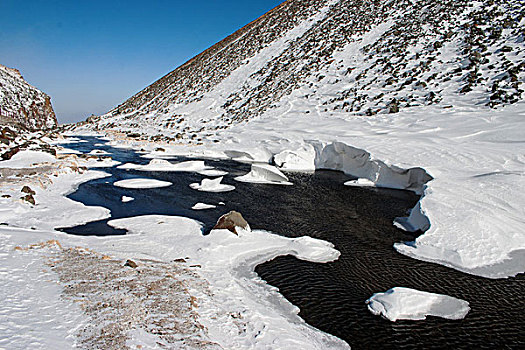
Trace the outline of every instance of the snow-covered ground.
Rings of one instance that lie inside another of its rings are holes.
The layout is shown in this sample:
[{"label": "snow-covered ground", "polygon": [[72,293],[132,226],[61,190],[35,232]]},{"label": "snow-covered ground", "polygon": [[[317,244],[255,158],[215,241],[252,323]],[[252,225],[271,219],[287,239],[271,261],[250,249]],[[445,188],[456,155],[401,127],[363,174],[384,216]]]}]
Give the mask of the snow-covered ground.
[{"label": "snow-covered ground", "polygon": [[[30,152],[20,152],[15,164],[31,164],[32,168],[7,168],[24,175],[0,183],[2,209],[0,219],[5,225],[0,226],[0,254],[2,293],[4,302],[0,303],[0,346],[11,349],[23,349],[128,346],[186,348],[290,348],[313,349],[349,348],[345,342],[311,327],[296,315],[299,310],[253,273],[256,265],[280,255],[292,255],[308,261],[325,263],[338,259],[339,253],[330,243],[309,237],[287,238],[265,231],[241,231],[238,237],[227,230],[215,230],[203,237],[200,223],[188,218],[156,215],[128,218],[110,221],[110,225],[129,230],[129,235],[117,237],[86,237],[67,234],[53,230],[109,217],[109,210],[99,207],[89,207],[65,198],[79,183],[108,175],[100,171],[84,170],[85,165],[112,166],[116,163],[108,159],[97,161],[80,159],[73,155],[66,159],[53,159],[54,168],[43,168],[53,160]],[[21,189],[27,185],[34,191],[35,205],[18,198],[25,194]],[[39,173],[26,174],[27,169],[40,169]]]}]

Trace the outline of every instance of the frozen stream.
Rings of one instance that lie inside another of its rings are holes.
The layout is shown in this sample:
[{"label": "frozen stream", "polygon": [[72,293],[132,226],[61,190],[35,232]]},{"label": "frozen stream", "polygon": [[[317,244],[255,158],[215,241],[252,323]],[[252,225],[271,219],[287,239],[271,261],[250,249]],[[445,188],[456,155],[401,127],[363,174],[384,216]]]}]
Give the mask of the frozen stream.
[{"label": "frozen stream", "polygon": [[[204,223],[207,230],[213,226],[219,216],[230,210],[239,210],[253,228],[260,228],[291,237],[307,235],[332,242],[341,253],[339,260],[326,264],[311,263],[291,257],[282,257],[258,266],[256,272],[301,309],[300,315],[311,325],[346,340],[354,349],[405,348],[417,349],[438,348],[523,348],[525,329],[522,314],[525,309],[525,277],[522,273],[515,278],[492,280],[465,274],[442,266],[411,259],[394,251],[393,243],[403,241],[412,241],[414,237],[392,226],[394,217],[404,216],[419,198],[410,192],[395,190],[347,187],[342,185],[349,177],[341,173],[330,171],[319,171],[314,174],[287,174],[294,186],[279,186],[234,182],[233,177],[246,174],[251,167],[236,162],[205,160],[208,165],[228,172],[222,183],[236,186],[235,191],[219,193],[198,192],[190,188],[188,184],[201,181],[204,176],[195,173],[175,172],[148,172],[111,168],[105,170],[114,176],[84,183],[69,197],[85,204],[103,206],[111,210],[113,219],[147,214],[180,215],[196,219]],[[430,318],[425,321],[400,321],[393,323],[371,314],[364,303],[373,293],[387,290],[396,286],[407,287],[451,296],[466,300],[470,303],[471,310],[465,319],[457,321]],[[150,161],[131,151],[104,146],[93,146],[101,140],[85,137],[90,142],[69,144],[69,148],[87,153],[95,148],[106,150],[118,161],[146,164]],[[112,186],[113,182],[135,177],[148,177],[173,183],[171,187],[152,189],[129,189]],[[104,220],[63,230],[69,233],[89,235],[125,234],[108,226]],[[199,202],[217,205],[214,209],[192,211],[191,206]],[[122,196],[134,197],[132,201],[122,202]]]}]

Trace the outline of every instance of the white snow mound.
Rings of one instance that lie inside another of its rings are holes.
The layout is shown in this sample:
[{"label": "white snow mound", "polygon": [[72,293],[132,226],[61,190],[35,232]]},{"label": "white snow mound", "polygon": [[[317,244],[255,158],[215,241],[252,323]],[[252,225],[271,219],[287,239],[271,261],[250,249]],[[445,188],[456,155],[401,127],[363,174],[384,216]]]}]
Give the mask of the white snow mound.
[{"label": "white snow mound", "polygon": [[121,180],[113,183],[114,186],[118,187],[136,189],[145,189],[154,188],[167,187],[173,184],[170,182],[146,178],[134,178],[132,179]]},{"label": "white snow mound", "polygon": [[288,179],[280,170],[273,166],[268,164],[251,164],[251,170],[248,174],[234,178],[236,181],[254,183],[272,184],[287,185],[293,185],[288,180]]},{"label": "white snow mound", "polygon": [[208,179],[206,178],[202,180],[200,184],[198,183],[194,183],[190,184],[190,187],[197,190],[207,192],[225,192],[234,190],[236,188],[233,185],[221,184],[223,177],[218,177],[220,178],[212,179]]},{"label": "white snow mound", "polygon": [[469,303],[466,301],[445,295],[431,293],[403,287],[395,287],[383,293],[376,293],[366,301],[369,311],[376,315],[380,315],[393,322],[397,320],[423,320],[428,316],[435,316],[452,320],[463,319],[470,310]]}]

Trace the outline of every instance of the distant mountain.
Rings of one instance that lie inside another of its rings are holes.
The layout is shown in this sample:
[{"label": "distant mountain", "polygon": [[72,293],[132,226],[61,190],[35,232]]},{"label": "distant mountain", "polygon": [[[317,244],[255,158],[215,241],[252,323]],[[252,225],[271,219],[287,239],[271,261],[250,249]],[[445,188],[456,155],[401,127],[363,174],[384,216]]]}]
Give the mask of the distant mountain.
[{"label": "distant mountain", "polygon": [[348,0],[289,0],[208,49],[138,93],[102,117],[88,120],[97,129],[112,129],[147,135],[151,138],[184,138],[196,142],[230,126],[279,109],[294,108],[300,111],[305,100],[304,115],[312,113],[329,116],[333,111],[365,116],[381,113],[394,113],[413,106],[437,104],[445,107],[466,105],[492,109],[502,104],[512,104],[523,98],[525,75],[525,7],[522,0],[419,0],[364,1]]},{"label": "distant mountain", "polygon": [[17,69],[9,68],[0,64],[0,120],[1,124],[17,125],[32,130],[49,129],[57,126],[57,120],[51,102],[50,97],[41,91],[27,83]]}]

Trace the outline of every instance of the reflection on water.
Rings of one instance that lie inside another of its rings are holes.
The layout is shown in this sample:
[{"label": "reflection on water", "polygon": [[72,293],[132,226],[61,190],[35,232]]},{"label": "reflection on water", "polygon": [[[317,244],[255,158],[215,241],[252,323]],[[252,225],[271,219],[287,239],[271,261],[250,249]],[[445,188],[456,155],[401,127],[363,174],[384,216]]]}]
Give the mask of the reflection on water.
[{"label": "reflection on water", "polygon": [[[341,253],[339,260],[326,264],[309,263],[289,256],[277,258],[257,267],[256,272],[301,309],[300,315],[311,325],[344,339],[355,349],[409,348],[413,349],[444,348],[524,348],[525,325],[521,314],[525,308],[525,279],[523,275],[510,279],[490,280],[465,274],[442,266],[411,259],[395,252],[392,246],[394,242],[413,240],[413,236],[393,227],[392,222],[396,216],[404,216],[419,198],[410,192],[382,189],[366,189],[341,186],[349,177],[339,172],[319,171],[314,174],[287,174],[295,186],[280,186],[240,183],[231,179],[249,171],[249,166],[229,161],[207,161],[208,164],[229,172],[222,182],[236,186],[236,191],[221,193],[209,193],[194,191],[187,186],[193,182],[199,182],[204,176],[193,173],[174,173],[129,171],[112,168],[106,170],[114,176],[85,183],[69,197],[89,205],[100,205],[111,209],[113,218],[150,214],[181,215],[200,220],[208,231],[213,226],[219,216],[230,210],[239,210],[253,228],[260,228],[291,237],[307,235],[332,242]],[[369,313],[364,301],[374,293],[387,290],[395,286],[400,286],[449,295],[469,301],[472,309],[464,320],[455,321],[430,318],[425,321],[400,321],[393,323]],[[172,182],[172,186],[167,188],[131,190],[113,187],[112,182],[131,177],[149,177]],[[75,234],[125,234],[111,228],[104,220],[63,230]],[[113,153],[114,158],[123,162],[148,163],[147,159],[141,158],[132,151],[115,149],[107,146],[101,148]],[[196,211],[189,209],[197,202],[215,204],[226,203],[210,210]],[[86,138],[90,143],[71,144],[67,147],[90,151],[96,139]],[[133,202],[121,203],[121,195],[135,197]]]}]

